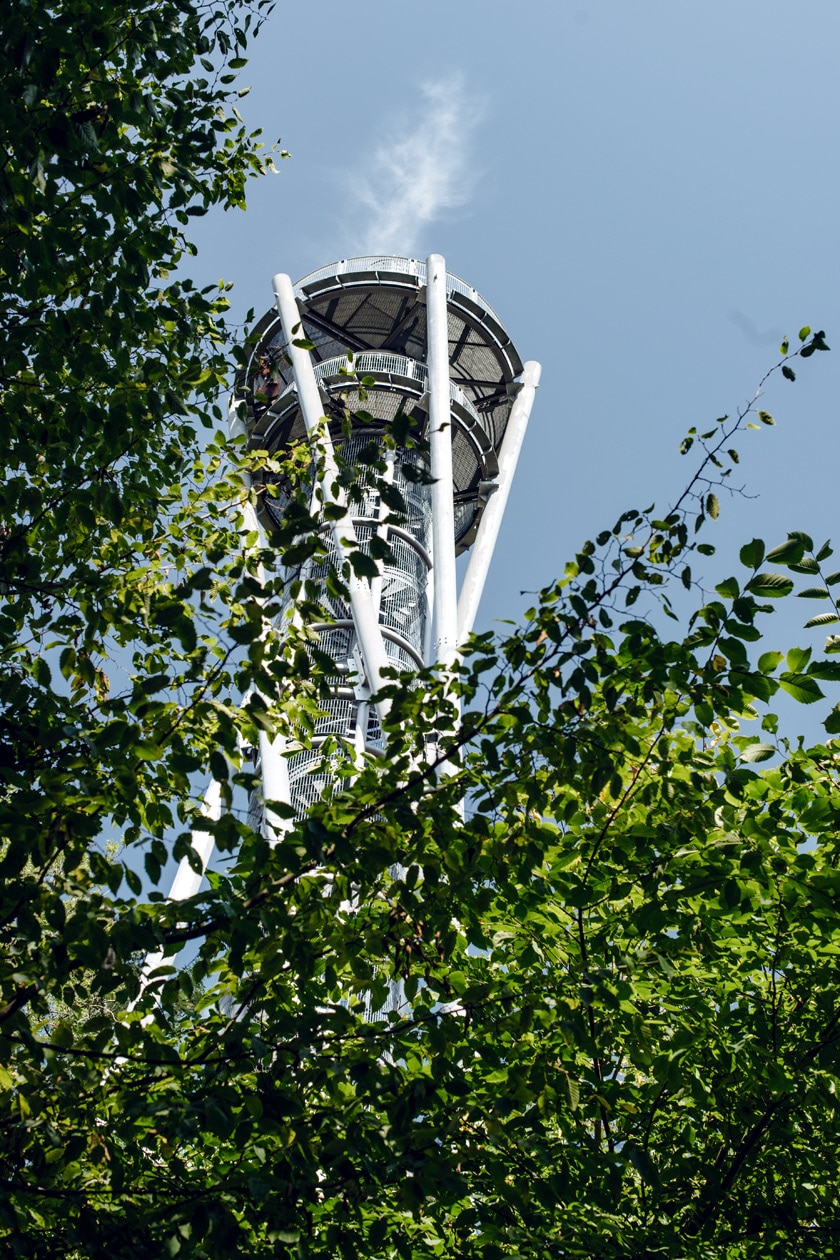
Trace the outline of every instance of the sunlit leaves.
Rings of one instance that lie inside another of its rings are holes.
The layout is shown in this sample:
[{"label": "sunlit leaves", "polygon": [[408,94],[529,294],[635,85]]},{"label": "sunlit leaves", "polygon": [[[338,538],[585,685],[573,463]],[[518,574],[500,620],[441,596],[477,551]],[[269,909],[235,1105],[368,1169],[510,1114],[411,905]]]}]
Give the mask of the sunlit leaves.
[{"label": "sunlit leaves", "polygon": [[804,704],[811,704],[823,698],[824,694],[811,676],[788,673],[782,673],[779,677],[780,686],[797,701]]}]

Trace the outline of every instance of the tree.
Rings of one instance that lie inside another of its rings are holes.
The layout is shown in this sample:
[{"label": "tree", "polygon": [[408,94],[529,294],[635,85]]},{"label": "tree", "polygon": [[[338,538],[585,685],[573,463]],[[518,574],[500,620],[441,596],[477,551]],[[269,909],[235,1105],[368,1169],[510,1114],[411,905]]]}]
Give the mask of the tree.
[{"label": "tree", "polygon": [[[330,668],[301,633],[281,644],[262,632],[287,593],[270,554],[238,527],[248,471],[267,462],[216,435],[203,446],[197,426],[215,423],[228,360],[223,295],[176,278],[191,214],[242,203],[244,180],[266,162],[227,99],[260,10],[157,4],[105,13],[74,0],[63,6],[13,5],[3,45],[2,382],[7,475],[0,496],[0,719],[3,725],[0,872],[0,1228],[7,1253],[18,1256],[629,1257],[833,1256],[837,1248],[838,914],[838,709],[825,717],[826,741],[811,749],[780,736],[773,695],[816,704],[840,674],[831,633],[823,650],[762,651],[764,618],[794,591],[822,602],[811,628],[838,623],[829,550],[802,534],[742,548],[741,571],[705,598],[690,569],[693,553],[713,554],[700,528],[717,516],[737,431],[772,420],[757,404],[682,443],[698,466],[670,512],[628,512],[582,550],[511,635],[475,637],[454,678],[431,672],[393,683],[388,758],[346,763],[346,791],[292,824],[274,848],[249,828],[237,805],[254,782],[243,749],[263,730],[304,736]],[[202,895],[173,908],[160,890],[165,859],[188,854],[205,767],[221,780],[229,810],[208,826],[226,860]],[[267,467],[292,495],[276,550],[289,565],[321,546],[306,492],[312,472],[306,451]],[[406,1004],[396,1016],[365,1020],[364,997],[377,1006],[391,977],[401,978]],[[827,348],[823,334],[805,330],[777,369]],[[171,955],[143,989],[137,959],[161,946]],[[430,724],[437,730],[437,758],[425,757]]]}]

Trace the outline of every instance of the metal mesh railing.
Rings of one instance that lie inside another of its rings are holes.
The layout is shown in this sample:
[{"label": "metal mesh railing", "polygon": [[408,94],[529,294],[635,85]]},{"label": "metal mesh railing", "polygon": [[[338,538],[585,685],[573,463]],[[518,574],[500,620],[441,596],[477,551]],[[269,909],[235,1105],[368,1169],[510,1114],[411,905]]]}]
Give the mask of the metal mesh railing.
[{"label": "metal mesh railing", "polygon": [[[416,278],[420,284],[426,284],[427,270],[425,262],[397,256],[362,256],[354,258],[344,259],[306,275],[294,287],[296,297],[304,296],[306,288],[320,280],[345,274],[368,272],[391,274],[405,274]],[[447,293],[455,291],[467,297],[492,316],[496,322],[501,323],[496,312],[476,290],[461,279],[447,272],[446,281]]]},{"label": "metal mesh railing", "polygon": [[[428,387],[428,369],[426,365],[414,359],[383,351],[371,351],[357,354],[351,364],[346,356],[332,358],[313,365],[317,381],[346,381],[348,389],[354,383],[354,379],[367,375],[396,376],[412,381],[416,381],[421,392]],[[486,424],[464,391],[454,381],[450,381],[450,399],[470,415],[476,424],[486,428]],[[276,405],[281,411],[286,400],[297,391],[293,382],[286,387],[278,397]]]}]

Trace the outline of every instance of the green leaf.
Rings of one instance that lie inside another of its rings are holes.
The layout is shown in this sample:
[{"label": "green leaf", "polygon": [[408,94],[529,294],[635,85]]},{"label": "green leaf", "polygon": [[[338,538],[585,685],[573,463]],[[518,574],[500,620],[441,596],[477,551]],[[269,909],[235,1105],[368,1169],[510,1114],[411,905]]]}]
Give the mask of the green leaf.
[{"label": "green leaf", "polygon": [[743,624],[736,622],[728,621],[727,626],[731,634],[747,641],[754,642],[760,641],[762,637],[761,632],[756,626],[749,624]]},{"label": "green leaf", "polygon": [[824,651],[829,654],[831,653],[840,652],[840,635],[831,635],[827,637],[824,646]]},{"label": "green leaf", "polygon": [[820,699],[824,698],[824,694],[813,679],[806,675],[800,675],[789,673],[783,673],[779,678],[780,686],[799,703],[810,704]]},{"label": "green leaf", "polygon": [[784,356],[788,354],[789,350],[789,342],[786,337],[782,342],[779,347],[779,353]]},{"label": "green leaf", "polygon": [[50,1041],[63,1049],[69,1049],[73,1044],[75,1039],[73,1029],[69,1021],[61,1020],[54,1027],[50,1035]]},{"label": "green leaf", "polygon": [[840,663],[834,662],[814,662],[808,669],[808,676],[817,678],[822,681],[840,681]]},{"label": "green leaf", "polygon": [[32,667],[33,676],[39,685],[46,688],[50,687],[52,680],[52,676],[50,668],[47,662],[44,658],[39,656],[34,659]]},{"label": "green leaf", "polygon": [[350,563],[356,575],[365,578],[374,578],[378,576],[379,570],[377,563],[368,555],[359,551],[353,551],[349,557]]},{"label": "green leaf", "polygon": [[811,333],[811,330],[810,326],[806,325],[800,329],[798,334],[800,341],[805,341]]},{"label": "green leaf", "polygon": [[720,510],[718,498],[714,493],[709,493],[706,500],[706,513],[714,520],[718,519]]},{"label": "green leaf", "polygon": [[130,867],[124,866],[123,871],[125,880],[132,893],[139,896],[142,891],[142,882],[137,872]]},{"label": "green leaf", "polygon": [[790,534],[785,542],[771,550],[767,555],[768,562],[778,564],[799,563],[805,554],[805,541],[799,536],[795,534]]},{"label": "green leaf", "polygon": [[755,595],[765,598],[779,598],[787,595],[793,590],[793,581],[782,575],[769,572],[764,572],[756,575],[746,586],[746,590]]},{"label": "green leaf", "polygon": [[772,426],[775,425],[775,421],[771,414],[764,410],[759,410],[757,414],[762,423],[768,426]]},{"label": "green leaf", "polygon": [[715,587],[715,591],[724,598],[731,599],[737,598],[740,592],[739,584],[733,576],[726,579]]},{"label": "green leaf", "polygon": [[227,760],[221,752],[215,750],[210,753],[209,762],[210,770],[213,777],[216,782],[226,782],[229,777],[229,768]]},{"label": "green leaf", "polygon": [[782,366],[782,374],[784,378],[791,381],[796,381],[795,372],[786,364]]},{"label": "green leaf", "polygon": [[804,628],[809,628],[828,625],[837,623],[840,619],[837,614],[830,612],[826,612],[817,615],[809,620],[804,624]]},{"label": "green leaf", "polygon": [[131,747],[131,753],[138,759],[144,761],[158,761],[163,755],[163,750],[160,745],[147,740],[137,740]]},{"label": "green leaf", "polygon": [[822,599],[829,598],[829,593],[827,589],[814,587],[808,588],[798,592],[796,597],[803,598]]},{"label": "green leaf", "polygon": [[759,699],[767,703],[778,690],[778,684],[775,679],[769,677],[764,674],[740,670],[731,676],[744,696]]},{"label": "green leaf", "polygon": [[714,711],[711,705],[704,701],[699,701],[694,705],[694,710],[697,720],[706,728],[710,727],[715,719]]},{"label": "green leaf", "polygon": [[760,655],[758,662],[758,669],[764,674],[769,674],[773,672],[784,659],[783,653],[776,651],[769,651]]},{"label": "green leaf", "polygon": [[827,733],[831,735],[840,734],[840,706],[835,706],[823,722],[823,726]]},{"label": "green leaf", "polygon": [[812,653],[812,648],[802,648],[792,647],[787,654],[787,664],[788,670],[792,673],[798,673],[805,669],[811,659]]},{"label": "green leaf", "polygon": [[761,564],[764,558],[765,552],[765,546],[763,540],[755,538],[740,549],[739,556],[740,562],[746,567],[753,569],[757,569]]},{"label": "green leaf", "polygon": [[819,572],[819,566],[814,558],[806,555],[798,562],[791,562],[789,566],[792,571],[802,574],[814,574]]},{"label": "green leaf", "polygon": [[734,664],[746,667],[748,661],[746,649],[741,639],[727,636],[719,639],[718,644],[721,652]]}]

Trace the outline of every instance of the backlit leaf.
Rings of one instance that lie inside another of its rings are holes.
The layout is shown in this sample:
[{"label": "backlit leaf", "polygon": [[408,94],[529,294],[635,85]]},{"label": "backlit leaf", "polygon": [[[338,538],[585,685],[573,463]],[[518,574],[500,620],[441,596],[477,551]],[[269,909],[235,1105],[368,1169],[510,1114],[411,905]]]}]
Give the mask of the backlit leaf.
[{"label": "backlit leaf", "polygon": [[797,701],[804,704],[810,704],[822,698],[824,694],[813,679],[806,675],[800,675],[789,673],[782,673],[779,678],[779,682],[782,688]]}]

